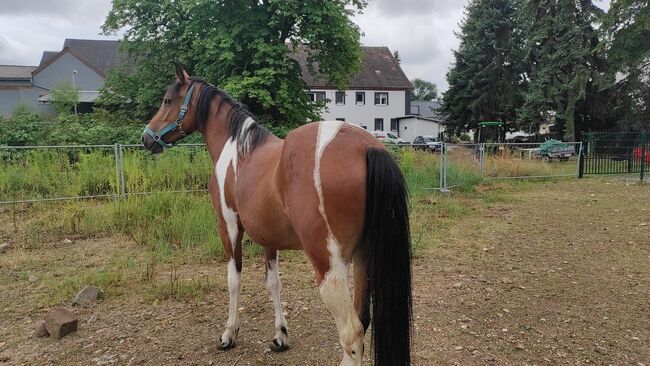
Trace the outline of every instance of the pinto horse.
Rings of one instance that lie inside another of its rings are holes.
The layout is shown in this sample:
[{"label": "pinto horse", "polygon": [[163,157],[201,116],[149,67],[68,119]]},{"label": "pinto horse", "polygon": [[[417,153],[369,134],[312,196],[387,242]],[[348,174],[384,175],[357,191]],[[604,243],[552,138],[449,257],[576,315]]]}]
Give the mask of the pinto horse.
[{"label": "pinto horse", "polygon": [[[194,131],[201,133],[215,166],[209,189],[228,263],[229,314],[219,346],[223,350],[234,347],[239,331],[240,276],[242,269],[242,237],[245,230],[251,239],[263,247],[266,261],[266,285],[271,295],[275,316],[275,333],[271,349],[278,352],[288,349],[288,325],[282,309],[278,251],[286,249],[303,249],[311,262],[324,304],[335,320],[341,345],[344,351],[341,365],[362,365],[365,332],[371,323],[375,366],[410,366],[411,301],[410,241],[406,185],[397,164],[385,147],[364,129],[341,121],[309,123],[290,132],[284,140],[275,136],[257,122],[244,106],[236,102],[226,93],[204,81],[191,77],[176,63],[176,81],[167,89],[161,107],[146,127],[142,139],[144,147],[157,154]],[[348,268],[353,263],[354,298],[350,292]]]}]

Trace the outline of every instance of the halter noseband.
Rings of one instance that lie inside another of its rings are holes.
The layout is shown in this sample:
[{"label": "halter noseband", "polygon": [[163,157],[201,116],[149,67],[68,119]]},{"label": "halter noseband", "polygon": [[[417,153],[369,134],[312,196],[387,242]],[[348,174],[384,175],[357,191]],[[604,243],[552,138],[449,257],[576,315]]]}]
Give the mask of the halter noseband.
[{"label": "halter noseband", "polygon": [[169,122],[167,125],[157,132],[154,132],[150,127],[146,126],[143,132],[148,135],[157,143],[163,147],[169,148],[173,146],[173,144],[164,142],[163,137],[168,133],[177,129],[180,129],[181,138],[186,136],[186,134],[182,127],[183,120],[188,108],[193,92],[194,87],[197,82],[193,82],[188,90],[176,121]]}]

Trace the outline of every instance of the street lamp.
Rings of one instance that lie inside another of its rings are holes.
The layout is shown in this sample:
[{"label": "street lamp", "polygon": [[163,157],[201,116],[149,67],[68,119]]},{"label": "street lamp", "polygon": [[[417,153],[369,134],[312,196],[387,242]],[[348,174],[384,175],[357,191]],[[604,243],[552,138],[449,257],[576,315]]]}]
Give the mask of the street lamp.
[{"label": "street lamp", "polygon": [[72,83],[73,89],[76,95],[74,106],[74,111],[76,116],[77,114],[77,105],[76,98],[78,98],[78,94],[76,88],[75,77],[77,73],[77,70],[72,70]]}]

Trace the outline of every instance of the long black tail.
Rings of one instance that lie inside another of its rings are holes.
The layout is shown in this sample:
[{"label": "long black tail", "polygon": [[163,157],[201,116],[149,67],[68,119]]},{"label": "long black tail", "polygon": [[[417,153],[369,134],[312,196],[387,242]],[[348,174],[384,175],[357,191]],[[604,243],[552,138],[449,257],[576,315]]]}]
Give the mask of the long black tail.
[{"label": "long black tail", "polygon": [[409,216],[407,203],[408,195],[406,184],[397,164],[388,151],[376,148],[369,148],[366,154],[367,164],[367,191],[365,221],[362,241],[367,247],[368,256],[367,261],[369,284],[368,288],[371,302],[372,336],[374,348],[375,366],[401,366],[410,365],[412,304],[411,285]]}]

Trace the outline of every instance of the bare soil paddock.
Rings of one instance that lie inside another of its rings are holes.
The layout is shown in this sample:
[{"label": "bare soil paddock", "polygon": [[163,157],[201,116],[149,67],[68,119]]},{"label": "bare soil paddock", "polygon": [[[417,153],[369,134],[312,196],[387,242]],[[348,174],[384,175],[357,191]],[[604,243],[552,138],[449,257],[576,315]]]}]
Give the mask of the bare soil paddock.
[{"label": "bare soil paddock", "polygon": [[[505,198],[491,202],[469,196],[453,198],[469,209],[467,214],[454,219],[437,240],[425,244],[414,262],[414,360],[416,365],[587,365],[650,365],[650,188],[613,180],[586,180],[541,183],[506,189]],[[226,264],[187,252],[170,262],[148,267],[150,253],[128,237],[82,239],[64,245],[60,240],[35,247],[23,247],[17,242],[11,250],[0,255],[0,365],[338,365],[341,356],[333,320],[325,310],[313,282],[311,268],[302,253],[284,254],[281,267],[291,347],[286,353],[276,354],[266,351],[273,334],[272,306],[264,285],[264,268],[261,258],[247,258],[244,265],[241,315],[243,322],[237,346],[228,352],[217,351],[216,344],[227,315]],[[75,308],[80,322],[78,331],[58,341],[48,338],[35,339],[32,335],[33,324],[52,306],[70,304],[71,294],[89,278],[106,282],[106,297],[89,307]],[[6,235],[12,218],[0,218]],[[433,197],[418,204],[436,205],[439,198]]]}]

